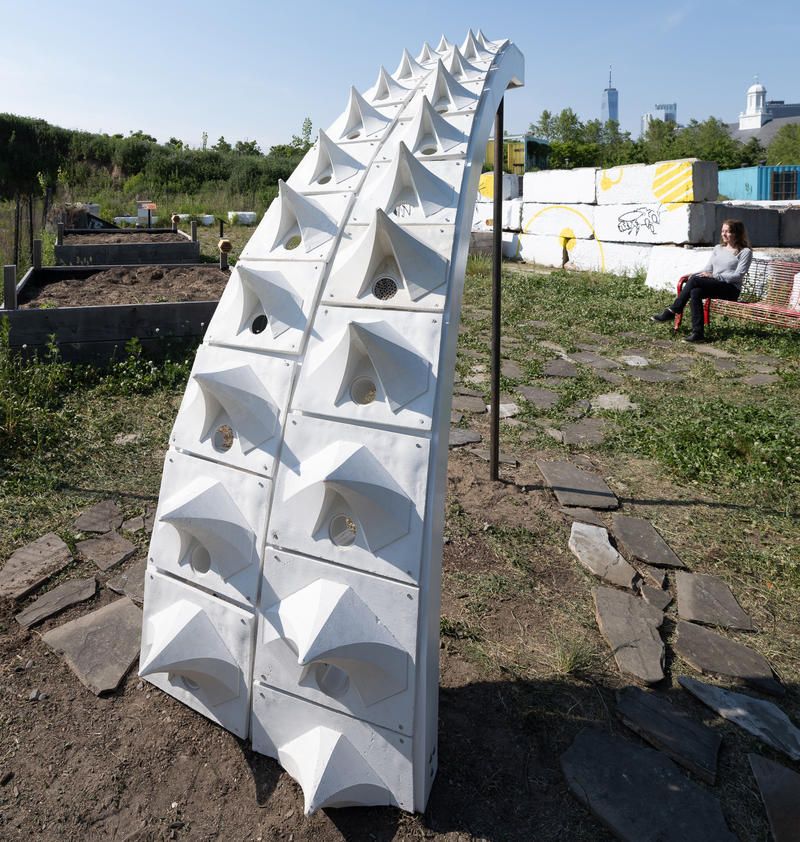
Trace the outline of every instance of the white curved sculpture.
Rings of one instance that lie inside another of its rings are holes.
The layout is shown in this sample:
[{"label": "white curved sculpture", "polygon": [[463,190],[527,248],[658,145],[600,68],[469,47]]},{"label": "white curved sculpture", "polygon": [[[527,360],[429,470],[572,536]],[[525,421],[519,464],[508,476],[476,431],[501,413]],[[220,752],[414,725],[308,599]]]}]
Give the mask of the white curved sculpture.
[{"label": "white curved sculpture", "polygon": [[141,676],[240,736],[251,735],[254,750],[276,757],[303,789],[307,814],[324,807],[386,804],[423,811],[436,772],[440,578],[450,410],[458,326],[473,205],[490,129],[506,88],[522,85],[524,60],[514,45],[470,31],[459,47],[442,36],[434,50],[426,41],[415,59],[406,49],[394,74],[381,67],[374,85],[363,95],[352,87],[344,113],[320,136],[273,202],[245,248],[206,333],[175,426],[165,467],[146,577]]}]

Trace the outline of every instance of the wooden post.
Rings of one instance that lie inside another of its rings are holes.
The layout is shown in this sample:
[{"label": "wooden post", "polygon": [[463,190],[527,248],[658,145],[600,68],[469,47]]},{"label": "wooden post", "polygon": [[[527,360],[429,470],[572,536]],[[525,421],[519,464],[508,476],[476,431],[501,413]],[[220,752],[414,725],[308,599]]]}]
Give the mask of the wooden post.
[{"label": "wooden post", "polygon": [[221,240],[224,236],[224,220],[220,218],[218,218],[219,224],[219,236]]},{"label": "wooden post", "polygon": [[152,220],[151,211],[148,207],[147,214],[147,227],[149,230],[152,226]]},{"label": "wooden post", "polygon": [[64,222],[57,222],[57,235],[56,244],[60,246],[63,245],[64,231]]},{"label": "wooden post", "polygon": [[229,266],[228,261],[228,255],[232,248],[232,244],[230,240],[225,238],[221,238],[218,243],[218,247],[220,254],[220,258],[219,265],[221,270],[228,270]]},{"label": "wooden post", "polygon": [[17,310],[16,274],[16,265],[4,265],[4,292],[3,305],[5,310]]},{"label": "wooden post", "polygon": [[197,242],[197,220],[192,220],[190,224],[191,234],[191,238],[193,242]]},{"label": "wooden post", "polygon": [[42,265],[42,239],[33,239],[32,264],[35,270],[41,269]]},{"label": "wooden post", "polygon": [[502,241],[503,161],[503,132],[504,100],[501,100],[495,117],[494,136],[494,182],[492,288],[491,378],[490,455],[490,479],[494,481],[499,480],[499,419],[501,348],[501,275]]}]

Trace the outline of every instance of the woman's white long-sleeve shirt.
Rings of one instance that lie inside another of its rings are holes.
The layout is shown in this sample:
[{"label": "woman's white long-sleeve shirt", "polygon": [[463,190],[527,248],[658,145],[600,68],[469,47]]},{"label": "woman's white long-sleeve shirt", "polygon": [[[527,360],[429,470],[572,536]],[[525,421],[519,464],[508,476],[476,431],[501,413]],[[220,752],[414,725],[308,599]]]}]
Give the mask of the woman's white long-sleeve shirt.
[{"label": "woman's white long-sleeve shirt", "polygon": [[744,248],[736,254],[731,251],[724,245],[718,244],[714,248],[706,266],[702,271],[711,273],[714,278],[731,284],[741,290],[743,279],[749,268],[752,258],[752,249]]}]

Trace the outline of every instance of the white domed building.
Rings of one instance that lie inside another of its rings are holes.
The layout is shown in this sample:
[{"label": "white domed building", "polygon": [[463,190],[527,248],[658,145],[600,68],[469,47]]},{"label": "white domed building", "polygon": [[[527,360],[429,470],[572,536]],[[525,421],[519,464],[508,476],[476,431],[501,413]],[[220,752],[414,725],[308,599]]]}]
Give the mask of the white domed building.
[{"label": "white domed building", "polygon": [[729,124],[729,130],[732,137],[743,142],[755,137],[766,147],[781,127],[788,124],[800,123],[800,103],[787,103],[782,100],[768,100],[766,87],[757,80],[747,90],[746,108],[740,114],[738,123]]}]

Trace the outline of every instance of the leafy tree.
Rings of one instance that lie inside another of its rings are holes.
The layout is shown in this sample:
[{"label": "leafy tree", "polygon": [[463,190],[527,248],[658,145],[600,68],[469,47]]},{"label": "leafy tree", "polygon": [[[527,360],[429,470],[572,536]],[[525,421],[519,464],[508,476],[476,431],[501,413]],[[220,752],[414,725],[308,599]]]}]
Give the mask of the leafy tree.
[{"label": "leafy tree", "polygon": [[130,131],[129,136],[132,138],[141,140],[146,141],[152,143],[157,143],[157,139],[151,135],[146,133],[141,130],[134,131]]},{"label": "leafy tree", "polygon": [[167,145],[176,149],[182,149],[186,146],[183,141],[179,139],[171,136],[167,142]]},{"label": "leafy tree", "polygon": [[800,124],[792,124],[781,127],[767,149],[767,164],[772,165],[800,164]]},{"label": "leafy tree", "polygon": [[220,136],[216,143],[211,147],[214,150],[221,152],[231,152],[232,148],[230,144],[225,140],[224,136]]},{"label": "leafy tree", "polygon": [[246,155],[262,155],[261,150],[255,140],[247,141],[238,140],[235,145],[234,149],[236,153]]}]

